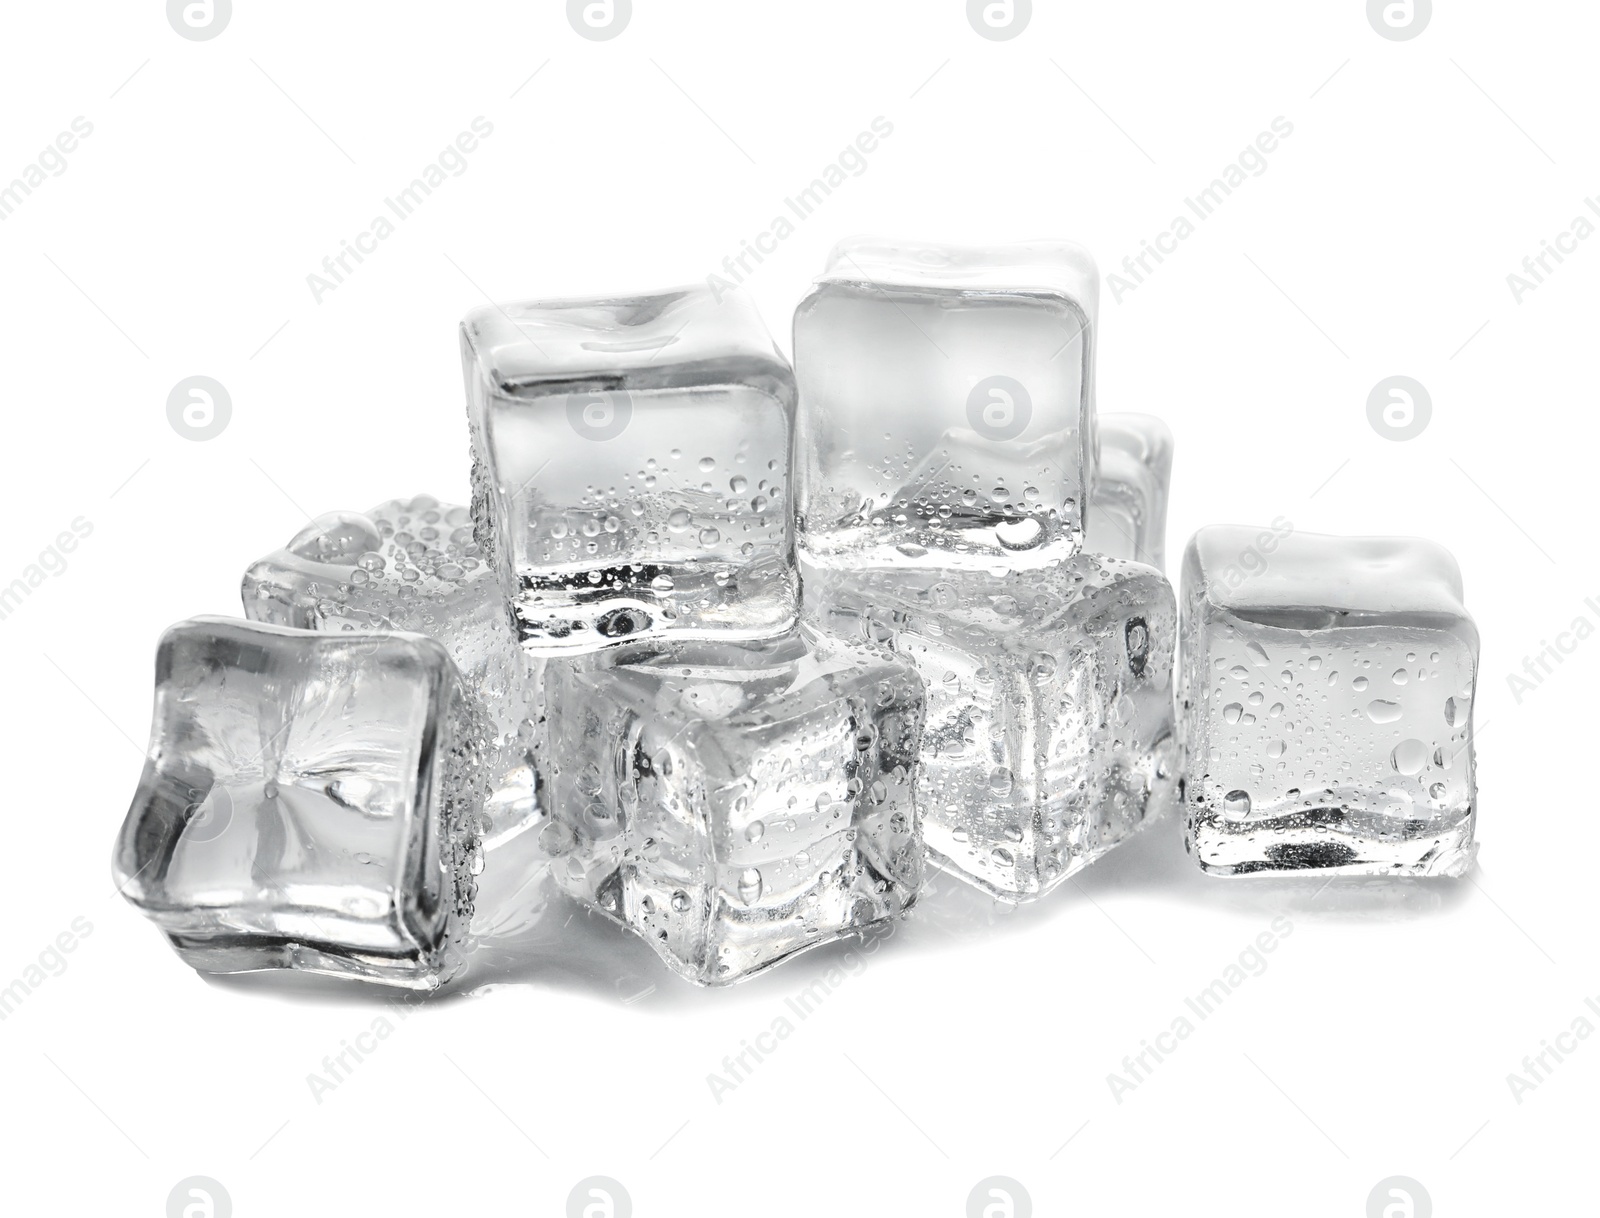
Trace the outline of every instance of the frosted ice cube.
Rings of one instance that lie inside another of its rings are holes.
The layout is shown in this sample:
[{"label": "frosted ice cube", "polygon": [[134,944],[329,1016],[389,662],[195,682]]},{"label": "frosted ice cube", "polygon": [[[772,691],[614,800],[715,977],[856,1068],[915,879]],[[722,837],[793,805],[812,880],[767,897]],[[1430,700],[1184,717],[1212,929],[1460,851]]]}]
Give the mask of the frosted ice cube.
[{"label": "frosted ice cube", "polygon": [[1164,571],[1166,518],[1173,452],[1172,432],[1162,420],[1152,415],[1129,413],[1106,413],[1098,418],[1099,462],[1087,518],[1085,546],[1107,556],[1132,560]]},{"label": "frosted ice cube", "polygon": [[483,552],[494,562],[525,648],[543,654],[582,652],[647,637],[751,639],[781,631],[794,622],[796,598],[788,495],[789,436],[794,402],[793,374],[743,294],[688,288],[638,297],[534,302],[476,310],[461,325],[474,455],[474,515]]},{"label": "frosted ice cube", "polygon": [[697,642],[642,646],[604,667],[565,664],[551,668],[549,726],[554,764],[548,777],[552,822],[544,831],[563,887],[645,937],[674,971],[699,984],[724,984],[742,979],[802,950],[894,917],[911,904],[921,879],[922,851],[914,789],[923,690],[909,666],[874,648],[850,647],[795,631],[771,640],[740,644]]},{"label": "frosted ice cube", "polygon": [[1098,279],[1087,253],[1065,241],[976,249],[857,238],[838,245],[816,287],[796,312],[794,340],[800,399],[796,433],[796,541],[803,563],[831,569],[866,564],[990,569],[1048,565],[1072,553],[1082,540],[1084,507],[1095,467],[1093,378]]},{"label": "frosted ice cube", "polygon": [[1305,869],[1359,875],[1463,875],[1474,853],[1475,786],[1471,723],[1479,637],[1465,609],[1459,568],[1450,553],[1434,543],[1410,538],[1345,538],[1294,533],[1282,520],[1271,530],[1219,525],[1200,530],[1188,545],[1183,568],[1187,847],[1202,868],[1217,875]]},{"label": "frosted ice cube", "polygon": [[1171,806],[1177,777],[1172,674],[1178,625],[1173,591],[1163,576],[1147,567],[1082,552],[1057,568],[996,577],[976,572],[867,568],[805,580],[804,618],[834,636],[879,641],[914,663],[926,687],[927,720],[922,739],[919,803],[929,854],[970,882],[1005,900],[1018,901],[1040,896]]},{"label": "frosted ice cube", "polygon": [[421,495],[382,503],[367,513],[333,512],[314,519],[282,549],[253,564],[243,577],[242,596],[246,617],[271,624],[318,631],[414,631],[442,642],[461,674],[468,693],[480,699],[495,731],[488,762],[494,791],[487,806],[490,822],[483,842],[488,849],[535,824],[538,814],[534,760],[542,661],[520,652],[494,571],[481,560],[467,509]]},{"label": "frosted ice cube", "polygon": [[475,837],[485,791],[483,749],[487,732],[442,645],[416,634],[321,634],[220,618],[197,618],[168,629],[157,650],[155,707],[148,760],[118,841],[113,866],[122,893],[160,927],[183,959],[202,972],[227,973],[289,968],[422,990],[440,985],[462,961],[456,946],[470,921],[478,854]]}]

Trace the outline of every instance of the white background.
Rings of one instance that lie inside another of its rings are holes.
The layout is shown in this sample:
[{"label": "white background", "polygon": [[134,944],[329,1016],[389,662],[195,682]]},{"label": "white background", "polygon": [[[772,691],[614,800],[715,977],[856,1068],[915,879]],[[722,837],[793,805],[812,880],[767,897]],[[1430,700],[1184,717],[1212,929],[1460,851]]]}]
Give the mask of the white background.
[{"label": "white background", "polygon": [[[1576,218],[1599,186],[1594,5],[1448,3],[1414,41],[1379,38],[1359,2],[1043,3],[1013,41],[978,38],[958,0],[642,1],[614,42],[580,39],[557,2],[331,3],[242,1],[214,41],[180,39],[157,1],[7,5],[0,34],[0,184],[83,115],[94,131],[0,226],[0,326],[8,400],[2,585],[82,516],[93,532],[1,625],[9,838],[0,986],[23,975],[78,917],[93,929],[0,1025],[9,1212],[160,1215],[177,1180],[201,1173],[224,1183],[237,1214],[562,1214],[575,1181],[599,1173],[624,1182],[637,1214],[962,1214],[980,1177],[1013,1176],[1043,1214],[1363,1215],[1374,1183],[1396,1173],[1422,1181],[1438,1215],[1578,1212],[1597,1131],[1598,1036],[1516,1103],[1506,1077],[1600,998],[1590,769],[1597,645],[1587,641],[1519,702],[1506,678],[1580,616],[1600,623],[1591,502],[1597,241],[1586,242],[1519,304],[1505,277]],[[1110,273],[1281,115],[1295,132],[1141,287],[1103,300],[1099,407],[1164,415],[1179,441],[1169,550],[1205,522],[1290,520],[1302,531],[1421,533],[1455,550],[1480,629],[1480,865],[1465,882],[1411,886],[1206,880],[1184,858],[1176,824],[1158,826],[1037,906],[1007,918],[939,895],[719,1105],[705,1079],[841,955],[818,952],[731,992],[697,992],[657,970],[654,989],[539,978],[420,1010],[320,1104],[306,1077],[389,1008],[202,981],[111,888],[109,850],[141,768],[156,638],[175,619],[237,610],[238,575],[315,513],[422,491],[463,502],[468,458],[454,324],[491,300],[663,286],[705,278],[881,115],[894,134],[748,281],[785,350],[791,311],[834,240],[859,231],[974,242],[1061,235],[1086,244]],[[1293,925],[1268,965],[1119,1105],[1105,1081],[1280,914]],[[495,129],[454,176],[320,304],[306,280],[479,115]],[[1430,426],[1407,443],[1380,438],[1365,415],[1368,390],[1395,373],[1419,379],[1433,396]],[[198,373],[228,387],[230,425],[206,443],[180,437],[165,417],[169,389]]]}]

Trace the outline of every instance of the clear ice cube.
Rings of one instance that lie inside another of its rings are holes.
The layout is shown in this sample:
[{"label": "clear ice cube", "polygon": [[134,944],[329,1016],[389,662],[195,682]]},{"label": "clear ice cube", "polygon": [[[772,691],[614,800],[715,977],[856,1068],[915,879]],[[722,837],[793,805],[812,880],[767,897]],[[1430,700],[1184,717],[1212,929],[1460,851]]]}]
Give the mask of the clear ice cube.
[{"label": "clear ice cube", "polygon": [[1008,902],[1036,898],[1109,850],[1172,805],[1177,775],[1173,675],[1178,620],[1172,588],[1159,571],[1082,552],[1057,568],[995,577],[977,572],[868,568],[805,580],[804,618],[837,637],[878,641],[914,663],[926,688],[927,720],[922,739],[919,803],[929,854],[963,878]]},{"label": "clear ice cube", "polygon": [[421,495],[384,502],[366,513],[334,512],[315,518],[282,549],[251,565],[242,582],[243,609],[249,619],[298,629],[349,632],[409,631],[428,635],[443,644],[460,671],[468,694],[480,699],[494,731],[488,764],[492,787],[484,844],[489,849],[536,824],[538,814],[534,760],[542,660],[526,655],[518,648],[495,574],[481,558],[467,509]]},{"label": "clear ice cube", "polygon": [[474,454],[474,512],[480,545],[496,566],[524,648],[541,655],[584,652],[646,637],[756,639],[792,626],[796,607],[788,488],[789,438],[794,405],[794,376],[746,296],[698,287],[634,297],[534,302],[478,309],[462,322],[462,344]]},{"label": "clear ice cube", "polygon": [[1295,533],[1282,521],[1270,530],[1221,525],[1200,530],[1189,544],[1182,572],[1187,849],[1204,870],[1220,875],[1307,870],[1357,875],[1461,875],[1470,867],[1474,853],[1475,791],[1472,716],[1479,636],[1463,604],[1462,578],[1453,556],[1435,543],[1409,538],[1334,537]]},{"label": "clear ice cube", "polygon": [[894,917],[910,905],[921,881],[923,854],[913,789],[924,695],[911,667],[875,648],[847,646],[797,630],[770,640],[741,644],[693,642],[641,646],[610,663],[552,665],[549,710],[551,773],[546,776],[553,822],[544,830],[558,880],[567,890],[643,936],[675,972],[702,985],[736,982],[801,951]]},{"label": "clear ice cube", "polygon": [[1151,415],[1131,413],[1105,413],[1098,416],[1099,464],[1087,515],[1085,547],[1099,554],[1136,561],[1165,572],[1165,532],[1173,450],[1173,435],[1163,420]]},{"label": "clear ice cube", "polygon": [[841,243],[795,317],[794,344],[800,399],[796,431],[796,543],[804,567],[848,568],[857,564],[988,569],[1044,566],[1070,555],[1079,547],[1095,456],[1093,378],[1098,278],[1088,253],[1064,241],[978,249],[858,238]]},{"label": "clear ice cube", "polygon": [[151,741],[146,766],[117,843],[113,868],[122,894],[157,924],[184,960],[205,973],[297,969],[416,989],[434,989],[462,963],[457,946],[471,919],[478,854],[476,832],[486,788],[483,753],[488,733],[442,645],[416,634],[322,634],[220,618],[199,618],[170,627],[159,644]]}]

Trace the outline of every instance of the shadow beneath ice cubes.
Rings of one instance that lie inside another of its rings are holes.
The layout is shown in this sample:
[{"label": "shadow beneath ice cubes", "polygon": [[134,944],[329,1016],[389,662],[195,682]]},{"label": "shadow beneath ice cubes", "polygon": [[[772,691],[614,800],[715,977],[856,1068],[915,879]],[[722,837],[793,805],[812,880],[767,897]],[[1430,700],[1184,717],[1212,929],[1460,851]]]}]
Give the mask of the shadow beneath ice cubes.
[{"label": "shadow beneath ice cubes", "polygon": [[1186,854],[1180,818],[1169,813],[1039,900],[1018,905],[1003,902],[942,870],[932,872],[902,936],[908,945],[931,947],[943,942],[980,939],[1044,923],[1078,908],[1103,905],[1126,895],[1169,907],[1222,909],[1259,921],[1284,913],[1298,920],[1340,922],[1395,922],[1445,914],[1469,901],[1471,885],[1465,880],[1436,878],[1335,877],[1320,874],[1226,877],[1206,876]]},{"label": "shadow beneath ice cubes", "polygon": [[1184,911],[1198,907],[1227,910],[1257,921],[1285,914],[1298,921],[1395,922],[1446,914],[1469,900],[1471,885],[1467,880],[1274,875],[1227,878],[1204,875],[1186,854],[1179,818],[1169,813],[1040,900],[1017,905],[1004,902],[932,866],[918,901],[903,921],[870,928],[864,934],[820,945],[734,986],[701,989],[673,974],[644,940],[564,894],[549,875],[549,861],[537,852],[536,835],[489,855],[461,970],[444,988],[432,994],[401,993],[350,980],[281,971],[207,977],[209,984],[306,1000],[375,1005],[395,1002],[443,1004],[509,987],[563,991],[649,1013],[769,1002],[825,994],[865,969],[881,950],[884,958],[1021,931],[1129,896]]}]

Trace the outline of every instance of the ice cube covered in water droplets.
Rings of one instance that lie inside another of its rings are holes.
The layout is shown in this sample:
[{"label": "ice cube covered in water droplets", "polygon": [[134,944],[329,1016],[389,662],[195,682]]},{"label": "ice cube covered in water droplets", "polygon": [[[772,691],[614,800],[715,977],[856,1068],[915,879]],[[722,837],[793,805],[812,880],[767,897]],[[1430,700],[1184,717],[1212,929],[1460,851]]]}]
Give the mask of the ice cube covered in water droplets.
[{"label": "ice cube covered in water droplets", "polygon": [[1345,538],[1220,526],[1200,530],[1186,551],[1183,579],[1187,845],[1201,867],[1216,874],[1293,870],[1392,875],[1460,875],[1474,856],[1476,796],[1470,711],[1477,669],[1478,637],[1463,604],[1460,572],[1452,556],[1432,542],[1399,538]]},{"label": "ice cube covered in water droplets", "polygon": [[1177,618],[1172,588],[1153,568],[1083,553],[1052,570],[1018,572],[1007,576],[869,567],[808,578],[804,587],[804,619],[841,638],[882,640],[916,666],[927,692],[928,717],[922,740],[921,801],[929,853],[964,879],[1008,901],[1038,897],[1124,840],[1171,804],[1177,779],[1172,690]]},{"label": "ice cube covered in water droplets", "polygon": [[547,789],[558,837],[555,872],[564,889],[643,936],[675,972],[702,985],[736,982],[807,948],[896,916],[911,903],[922,878],[922,844],[914,791],[924,694],[910,666],[875,648],[847,646],[800,630],[763,642],[637,644],[602,664],[552,664],[549,723],[553,769]]},{"label": "ice cube covered in water droplets", "polygon": [[858,238],[838,245],[817,285],[796,312],[794,339],[800,399],[796,431],[797,544],[803,565],[845,570],[858,563],[984,570],[1049,566],[1074,552],[1083,539],[1084,511],[1095,463],[1093,385],[1098,281],[1093,262],[1082,249],[1061,241],[980,249]]},{"label": "ice cube covered in water droplets", "polygon": [[739,639],[772,635],[793,623],[796,605],[788,493],[789,438],[794,399],[793,374],[743,293],[694,287],[638,296],[520,303],[478,309],[462,322],[462,343],[474,453],[474,514],[479,545],[497,572],[524,647],[534,654],[583,653],[654,637]]}]

